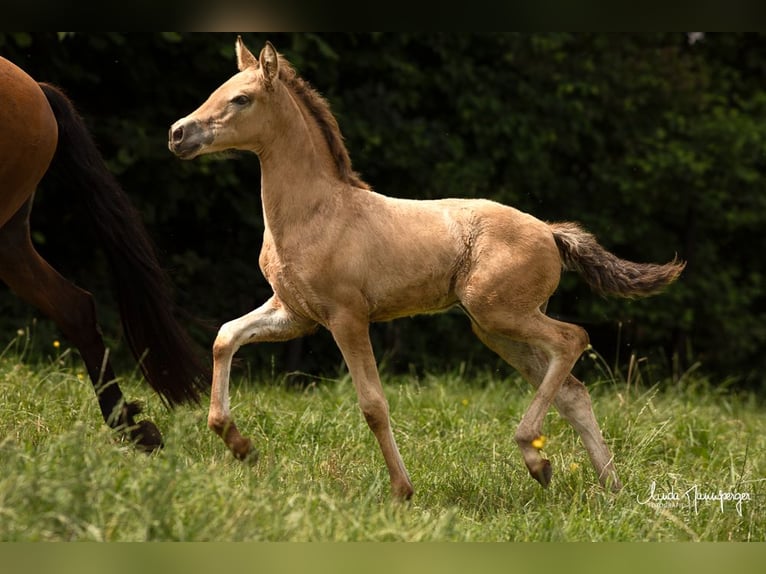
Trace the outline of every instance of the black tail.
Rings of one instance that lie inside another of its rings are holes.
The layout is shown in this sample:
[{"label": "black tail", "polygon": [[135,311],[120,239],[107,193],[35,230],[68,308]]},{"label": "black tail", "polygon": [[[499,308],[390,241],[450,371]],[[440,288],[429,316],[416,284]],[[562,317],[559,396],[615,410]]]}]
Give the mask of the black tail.
[{"label": "black tail", "polygon": [[578,272],[593,290],[599,294],[630,298],[646,297],[659,292],[677,279],[685,267],[685,263],[676,259],[664,265],[636,263],[621,259],[606,250],[596,241],[595,237],[574,223],[549,223],[562,259],[562,264],[565,269]]},{"label": "black tail", "polygon": [[57,150],[49,171],[84,201],[95,225],[110,264],[126,339],[149,384],[170,407],[190,401],[199,403],[200,393],[208,389],[209,373],[188,334],[175,318],[169,279],[159,263],[154,246],[137,211],[106,166],[86,126],[68,98],[56,88],[48,84],[40,83],[57,119],[59,132]]}]

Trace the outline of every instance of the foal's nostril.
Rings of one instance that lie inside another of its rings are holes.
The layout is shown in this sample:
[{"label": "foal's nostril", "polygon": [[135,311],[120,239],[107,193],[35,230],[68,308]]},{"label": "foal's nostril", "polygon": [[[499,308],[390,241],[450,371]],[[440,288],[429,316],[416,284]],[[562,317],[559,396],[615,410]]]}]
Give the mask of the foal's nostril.
[{"label": "foal's nostril", "polygon": [[184,134],[184,130],[182,126],[180,126],[171,131],[171,138],[173,143],[179,143],[183,140]]}]

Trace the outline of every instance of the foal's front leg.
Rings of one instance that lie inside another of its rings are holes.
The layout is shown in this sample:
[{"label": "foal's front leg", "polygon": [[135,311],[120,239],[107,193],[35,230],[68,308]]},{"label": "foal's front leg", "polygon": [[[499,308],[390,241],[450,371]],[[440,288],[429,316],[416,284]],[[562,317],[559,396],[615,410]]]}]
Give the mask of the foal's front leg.
[{"label": "foal's front leg", "polygon": [[343,317],[332,322],[331,331],[349,369],[363,415],[379,444],[390,476],[392,495],[399,500],[409,500],[413,493],[413,487],[392,433],[390,422],[388,405],[383,392],[369,336],[369,326],[367,321],[351,317]]},{"label": "foal's front leg", "polygon": [[221,437],[236,458],[243,460],[249,456],[258,456],[253,451],[252,442],[240,434],[233,420],[230,410],[229,385],[231,365],[233,356],[240,347],[246,343],[286,341],[307,334],[316,328],[316,324],[310,321],[294,315],[282,305],[275,294],[259,308],[237,319],[225,324],[220,328],[213,347],[214,366],[208,422],[208,426]]}]

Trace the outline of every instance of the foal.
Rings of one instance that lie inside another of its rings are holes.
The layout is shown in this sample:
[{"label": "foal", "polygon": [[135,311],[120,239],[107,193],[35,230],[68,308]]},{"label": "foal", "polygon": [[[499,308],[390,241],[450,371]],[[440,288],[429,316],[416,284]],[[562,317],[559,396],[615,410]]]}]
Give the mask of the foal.
[{"label": "foal", "polygon": [[375,193],[354,172],[337,123],[325,102],[268,42],[256,58],[237,37],[236,48],[239,72],[214,91],[201,107],[169,128],[169,149],[182,159],[233,148],[252,151],[260,157],[262,174],[261,189],[265,229],[259,264],[275,294],[259,308],[222,326],[213,346],[214,368],[208,423],[239,460],[254,451],[250,440],[240,435],[229,410],[229,378],[233,354],[245,343],[284,341],[307,334],[322,326],[331,331],[349,369],[363,413],[380,446],[389,472],[394,497],[411,498],[413,487],[395,442],[369,336],[369,323],[461,306],[479,339],[522,373],[537,390],[514,435],[530,475],[546,487],[552,478],[551,466],[534,445],[541,433],[544,417],[552,402],[580,435],[602,485],[617,491],[622,487],[594,415],[587,389],[569,372],[589,342],[583,328],[546,317],[544,307],[558,285],[562,268],[578,271],[597,293],[627,297],[649,296],[677,279],[684,265],[675,261],[664,265],[638,264],[621,260],[601,248],[592,236],[573,223],[548,224],[515,209],[491,201],[448,199],[428,201],[396,199]]}]

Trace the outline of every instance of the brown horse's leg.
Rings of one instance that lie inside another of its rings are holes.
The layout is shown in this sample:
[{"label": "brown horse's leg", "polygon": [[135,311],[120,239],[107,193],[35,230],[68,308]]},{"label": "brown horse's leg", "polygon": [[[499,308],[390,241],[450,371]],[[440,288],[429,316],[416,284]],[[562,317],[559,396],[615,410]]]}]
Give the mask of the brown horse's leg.
[{"label": "brown horse's leg", "polygon": [[230,373],[233,356],[240,347],[246,343],[285,341],[307,334],[316,329],[316,323],[295,316],[283,306],[275,295],[257,309],[237,319],[224,324],[220,329],[213,347],[214,366],[208,422],[209,428],[218,434],[237,459],[257,460],[257,454],[250,440],[242,436],[236,426],[231,415],[229,389]]},{"label": "brown horse's leg", "polygon": [[[554,404],[563,417],[569,422],[580,436],[601,484],[606,488],[610,488],[614,491],[620,490],[622,486],[613,463],[613,457],[604,439],[592,409],[591,399],[586,388],[580,381],[570,374],[564,382],[554,400]],[[473,327],[476,334],[486,345],[519,371],[530,384],[537,388],[543,379],[548,367],[548,360],[543,353],[528,344],[515,341],[502,336],[488,333],[484,331],[474,323]]]},{"label": "brown horse's leg", "polygon": [[339,320],[335,320],[331,326],[331,332],[345,360],[355,387],[362,412],[369,426],[379,443],[390,477],[392,493],[395,498],[402,500],[410,499],[413,493],[413,487],[397,446],[391,429],[388,404],[385,398],[379,376],[369,336],[369,326],[367,322],[350,317],[345,317]]},{"label": "brown horse's leg", "polygon": [[30,240],[28,222],[30,206],[28,202],[0,231],[0,278],[20,297],[36,307],[55,322],[64,334],[78,349],[84,361],[95,390],[103,417],[110,427],[129,433],[130,437],[142,448],[153,450],[162,445],[162,439],[158,429],[151,421],[146,420],[135,423],[134,416],[139,411],[135,405],[127,404],[117,383],[97,324],[94,301],[89,293],[73,285],[52,268],[35,250]]}]

